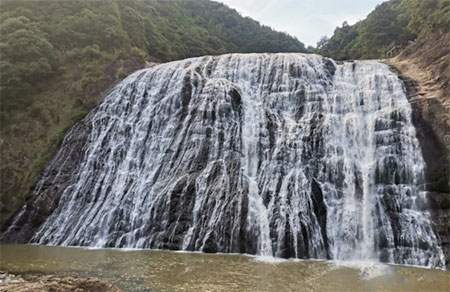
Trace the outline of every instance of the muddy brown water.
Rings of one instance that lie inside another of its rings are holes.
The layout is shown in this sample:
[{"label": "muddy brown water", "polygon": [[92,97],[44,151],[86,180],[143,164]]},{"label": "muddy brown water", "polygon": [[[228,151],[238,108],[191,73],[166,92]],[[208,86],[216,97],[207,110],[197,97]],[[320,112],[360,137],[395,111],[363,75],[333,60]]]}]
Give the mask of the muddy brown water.
[{"label": "muddy brown water", "polygon": [[212,254],[143,250],[93,249],[24,245],[0,245],[0,269],[19,274],[36,273],[48,273],[66,276],[97,277],[116,285],[126,291],[256,291],[369,291],[450,291],[450,271],[445,271],[403,266],[398,266],[363,263],[339,263],[315,261],[276,260],[240,255]]}]

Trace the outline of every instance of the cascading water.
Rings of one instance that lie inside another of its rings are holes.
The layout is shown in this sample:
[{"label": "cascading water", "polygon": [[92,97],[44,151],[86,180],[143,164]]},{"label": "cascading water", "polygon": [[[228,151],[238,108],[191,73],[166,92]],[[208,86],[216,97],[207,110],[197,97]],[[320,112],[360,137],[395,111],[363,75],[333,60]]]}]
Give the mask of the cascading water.
[{"label": "cascading water", "polygon": [[362,61],[337,64],[329,59],[314,55],[292,54],[232,54],[216,57],[208,56],[169,63],[134,73],[114,88],[93,112],[67,134],[61,148],[46,168],[28,203],[3,235],[3,239],[21,238],[39,244],[196,250],[211,252],[235,252],[284,257],[348,260],[369,260],[436,267],[444,267],[444,257],[432,228],[429,213],[425,210],[424,163],[411,119],[411,110],[401,82],[385,65],[375,61]]}]

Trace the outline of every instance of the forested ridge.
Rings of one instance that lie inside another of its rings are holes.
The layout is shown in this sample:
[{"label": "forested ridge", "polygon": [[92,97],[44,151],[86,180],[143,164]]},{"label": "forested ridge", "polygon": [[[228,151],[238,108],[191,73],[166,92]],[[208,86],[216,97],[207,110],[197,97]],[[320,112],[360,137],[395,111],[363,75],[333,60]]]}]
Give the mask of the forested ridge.
[{"label": "forested ridge", "polygon": [[154,62],[163,62],[195,56],[233,52],[306,52],[304,45],[296,39],[284,33],[277,32],[247,17],[243,17],[236,11],[220,3],[211,1],[182,0],[162,1],[155,0],[61,1],[0,1],[1,20],[0,42],[1,88],[1,219],[2,223],[20,206],[41,169],[55,151],[66,130],[86,115],[96,104],[103,93],[114,84],[135,70]]},{"label": "forested ridge", "polygon": [[162,62],[195,56],[233,52],[304,52],[305,48],[299,41],[283,33],[277,32],[250,19],[242,17],[235,11],[219,3],[208,1],[182,0],[164,1],[148,0],[114,1],[2,1],[1,41],[2,75],[2,92],[8,105],[17,102],[16,98],[7,98],[18,93],[34,90],[55,73],[70,71],[69,64],[77,63],[86,67],[76,85],[81,91],[89,86],[91,79],[100,78],[95,71],[101,68],[102,61],[117,60],[125,60],[133,56],[147,58]]},{"label": "forested ridge", "polygon": [[450,29],[450,0],[390,0],[379,5],[365,19],[360,21],[353,25],[344,22],[342,26],[336,28],[331,38],[322,37],[317,46],[317,53],[340,60],[355,59],[369,59],[390,57],[398,53],[412,41],[431,32],[436,33],[448,33]]}]

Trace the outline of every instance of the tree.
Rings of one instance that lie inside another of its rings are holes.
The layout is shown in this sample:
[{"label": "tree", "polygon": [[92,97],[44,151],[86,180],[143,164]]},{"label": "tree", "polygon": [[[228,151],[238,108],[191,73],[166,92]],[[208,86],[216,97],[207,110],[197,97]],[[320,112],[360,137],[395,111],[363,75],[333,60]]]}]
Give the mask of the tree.
[{"label": "tree", "polygon": [[317,43],[317,49],[321,49],[327,45],[330,39],[325,35],[326,36],[322,36]]},{"label": "tree", "polygon": [[55,51],[53,46],[47,39],[45,35],[37,26],[37,25],[24,16],[9,18],[4,20],[1,26],[0,58],[2,67],[1,82],[1,89],[2,102],[7,106],[15,96],[21,95],[29,91],[33,87],[40,87],[40,83],[54,73],[55,59]]}]

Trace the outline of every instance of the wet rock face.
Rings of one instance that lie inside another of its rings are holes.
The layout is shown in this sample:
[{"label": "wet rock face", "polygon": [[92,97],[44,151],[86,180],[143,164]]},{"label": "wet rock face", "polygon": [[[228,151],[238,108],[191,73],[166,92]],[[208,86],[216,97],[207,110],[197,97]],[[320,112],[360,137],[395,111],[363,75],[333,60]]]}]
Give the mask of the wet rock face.
[{"label": "wet rock face", "polygon": [[135,73],[119,84],[86,119],[71,130],[58,153],[47,166],[24,208],[2,233],[2,240],[64,245],[174,249],[258,254],[268,256],[346,260],[353,259],[379,259],[386,262],[443,267],[443,254],[432,228],[423,186],[425,166],[411,118],[411,111],[401,81],[385,65],[371,61],[338,64],[320,56],[296,54],[235,54],[216,57],[203,57],[165,64]]},{"label": "wet rock face", "polygon": [[[53,157],[40,175],[38,184],[30,194],[27,200],[27,204],[23,206],[15,217],[11,218],[2,231],[1,240],[7,242],[16,242],[21,243],[28,242],[35,232],[58,206],[60,198],[63,192],[73,183],[79,168],[79,164],[84,154],[86,144],[91,130],[91,126],[89,122],[90,114],[87,118],[76,125],[69,131],[64,139],[63,145],[70,145],[69,151],[60,151]],[[9,228],[8,232],[5,231]]]},{"label": "wet rock face", "polygon": [[434,224],[433,225],[434,230],[439,240],[439,242],[446,257],[446,266],[447,270],[450,269],[450,196],[448,193],[444,193],[428,192],[428,199],[433,220]]},{"label": "wet rock face", "polygon": [[[438,86],[434,85],[435,90],[430,90],[423,84],[431,81],[426,78],[421,78],[413,79],[415,76],[413,71],[417,70],[416,65],[412,66],[416,60],[412,59],[408,59],[408,56],[401,56],[401,58],[390,61],[395,67],[390,68],[399,75],[405,85],[407,96],[410,102],[412,109],[412,121],[416,129],[423,157],[426,164],[425,177],[428,202],[427,208],[431,213],[434,231],[445,255],[446,268],[450,270],[450,175],[450,145],[446,141],[447,137],[450,137],[450,128],[446,116],[448,113],[442,101],[449,97],[443,97]],[[422,51],[419,49],[413,50],[410,47],[409,51]],[[433,64],[427,63],[427,65],[433,69]],[[446,78],[444,73],[441,78]],[[404,54],[408,54],[407,50]]]},{"label": "wet rock face", "polygon": [[423,117],[423,111],[434,111],[438,114],[442,109],[435,101],[431,101],[412,102],[413,114],[413,120],[418,132],[418,138],[420,142],[424,159],[427,167],[426,172],[426,182],[428,193],[427,195],[433,220],[433,225],[435,232],[438,236],[438,239],[445,255],[447,269],[450,269],[450,188],[450,166],[446,157],[449,157],[448,150],[436,134],[430,121]]}]

